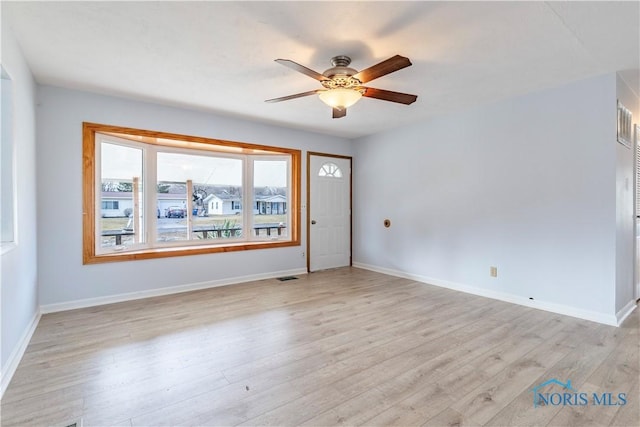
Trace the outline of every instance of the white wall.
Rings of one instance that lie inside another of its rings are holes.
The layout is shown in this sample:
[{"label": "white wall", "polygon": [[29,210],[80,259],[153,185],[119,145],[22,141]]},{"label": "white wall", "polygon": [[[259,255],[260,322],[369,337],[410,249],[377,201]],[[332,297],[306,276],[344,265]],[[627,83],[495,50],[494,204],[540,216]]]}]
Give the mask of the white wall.
[{"label": "white wall", "polygon": [[16,193],[17,213],[15,235],[17,244],[1,255],[1,279],[0,283],[1,305],[1,327],[0,354],[3,392],[19,360],[35,320],[38,314],[37,279],[36,196],[35,111],[35,85],[32,75],[6,22],[2,22],[1,63],[12,79],[13,93],[13,129],[15,158],[14,174]]},{"label": "white wall", "polygon": [[[529,301],[582,317],[609,322],[615,313],[616,249],[616,170],[615,113],[616,75],[610,74],[441,118],[354,141],[354,262],[361,265],[417,277],[423,280],[522,302]],[[498,266],[498,278],[489,277],[490,266]],[[384,217],[392,220],[391,229],[383,228]]]},{"label": "white wall", "polygon": [[[298,269],[303,270],[307,266],[302,254],[306,249],[306,229],[302,229],[302,246],[282,248],[91,265],[82,265],[82,125],[83,121],[270,145],[350,155],[351,146],[348,140],[260,124],[197,112],[52,87],[40,86],[38,92],[38,132],[37,139],[39,256],[38,260],[40,297],[41,304],[45,306],[79,300],[136,292],[147,292],[155,289]],[[305,169],[303,168],[302,196],[303,204],[306,199]]]},{"label": "white wall", "polygon": [[[634,221],[634,209],[633,205],[634,195],[634,147],[629,148],[617,143],[616,156],[616,196],[617,200],[616,207],[616,275],[615,302],[616,312],[623,310],[626,306],[634,301]],[[616,97],[632,112],[634,123],[639,123],[640,115],[640,109],[638,97],[621,77],[617,75],[616,86]]]}]

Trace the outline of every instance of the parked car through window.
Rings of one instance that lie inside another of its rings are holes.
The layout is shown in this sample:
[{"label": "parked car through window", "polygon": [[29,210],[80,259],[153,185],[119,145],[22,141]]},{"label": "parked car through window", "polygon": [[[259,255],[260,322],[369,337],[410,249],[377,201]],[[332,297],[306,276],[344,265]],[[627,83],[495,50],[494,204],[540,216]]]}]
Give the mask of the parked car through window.
[{"label": "parked car through window", "polygon": [[186,213],[186,210],[182,208],[173,206],[168,208],[167,208],[165,216],[168,218],[184,218]]}]

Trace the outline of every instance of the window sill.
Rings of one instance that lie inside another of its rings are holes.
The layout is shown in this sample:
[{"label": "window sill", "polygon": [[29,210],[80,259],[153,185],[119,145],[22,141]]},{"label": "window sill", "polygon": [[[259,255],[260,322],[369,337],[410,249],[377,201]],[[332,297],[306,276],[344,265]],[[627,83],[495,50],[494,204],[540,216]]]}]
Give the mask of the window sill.
[{"label": "window sill", "polygon": [[138,251],[121,252],[97,255],[95,254],[84,254],[83,259],[83,264],[94,264],[149,259],[207,254],[251,250],[296,246],[300,246],[300,240],[293,241],[246,242],[221,246],[201,246],[179,247],[147,249]]},{"label": "window sill", "polygon": [[10,242],[6,243],[2,243],[0,247],[0,255],[3,255],[17,248],[17,243],[15,242]]}]

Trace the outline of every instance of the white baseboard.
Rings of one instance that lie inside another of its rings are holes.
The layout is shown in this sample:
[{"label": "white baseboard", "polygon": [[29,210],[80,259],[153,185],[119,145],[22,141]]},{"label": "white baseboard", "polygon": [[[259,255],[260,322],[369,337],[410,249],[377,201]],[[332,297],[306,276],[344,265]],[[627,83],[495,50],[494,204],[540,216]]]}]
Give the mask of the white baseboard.
[{"label": "white baseboard", "polygon": [[17,345],[12,352],[7,360],[6,365],[0,374],[0,399],[2,398],[21,360],[41,318],[41,312],[37,310],[28,326],[25,330]]},{"label": "white baseboard", "polygon": [[40,308],[40,312],[43,314],[96,306],[140,299],[186,292],[198,290],[243,283],[260,280],[276,278],[286,276],[307,274],[306,268],[289,270],[259,274],[236,277],[211,281],[195,283],[149,290],[84,299],[76,300],[67,302],[43,305]]},{"label": "white baseboard", "polygon": [[[609,315],[602,313],[585,310],[561,304],[536,300],[530,300],[522,296],[490,290],[443,280],[385,268],[362,263],[354,262],[353,267],[364,269],[389,275],[408,279],[432,285],[507,302],[560,314],[587,320],[613,326],[619,326],[618,317],[613,314]],[[624,316],[626,317],[631,311]]]},{"label": "white baseboard", "polygon": [[620,310],[616,313],[617,324],[618,326],[622,324],[627,317],[633,312],[637,305],[635,301],[631,300]]}]

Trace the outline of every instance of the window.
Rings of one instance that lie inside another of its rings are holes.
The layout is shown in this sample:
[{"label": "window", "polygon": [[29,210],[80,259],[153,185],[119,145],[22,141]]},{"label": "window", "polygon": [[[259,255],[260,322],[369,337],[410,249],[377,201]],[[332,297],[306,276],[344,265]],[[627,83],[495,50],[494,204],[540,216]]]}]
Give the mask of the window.
[{"label": "window", "polygon": [[323,164],[318,173],[318,176],[323,177],[341,178],[343,176],[340,168],[336,164],[331,162],[328,162]]},{"label": "window", "polygon": [[13,91],[12,82],[9,76],[4,69],[0,66],[0,97],[1,101],[0,110],[1,143],[0,160],[1,165],[0,188],[1,199],[0,202],[1,210],[0,214],[1,222],[1,245],[9,247],[15,240],[14,225],[14,211],[15,207],[14,190],[14,171],[13,112]]},{"label": "window", "polygon": [[[83,263],[93,263],[174,256],[299,245],[300,151],[273,147],[85,123],[83,148],[84,174]],[[242,209],[246,205],[255,209]]]},{"label": "window", "polygon": [[285,226],[287,215],[287,192],[288,186],[287,159],[282,157],[275,157],[267,159],[253,159],[254,180],[253,187],[254,190],[253,197],[257,207],[253,213],[253,218],[255,226],[254,231],[256,236],[264,236],[269,237],[274,235],[281,236],[287,236],[288,232]]}]

